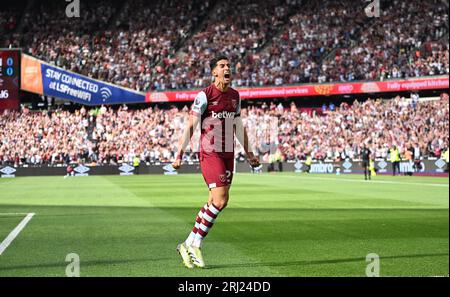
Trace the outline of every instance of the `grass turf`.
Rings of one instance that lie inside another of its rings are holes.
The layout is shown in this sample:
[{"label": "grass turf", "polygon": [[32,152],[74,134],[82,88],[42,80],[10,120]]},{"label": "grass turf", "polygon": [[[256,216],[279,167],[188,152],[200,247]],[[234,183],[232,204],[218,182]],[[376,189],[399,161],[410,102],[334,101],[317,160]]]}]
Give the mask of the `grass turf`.
[{"label": "grass turf", "polygon": [[161,176],[157,175],[133,176],[95,176],[64,179],[60,177],[36,177],[9,179],[0,179],[0,243],[24,216],[7,214],[34,212],[35,216],[0,257],[0,276],[64,276],[67,263],[65,259],[68,253],[77,253],[80,257],[81,276],[364,276],[367,264],[366,255],[373,252],[380,255],[380,276],[416,276],[449,275],[449,203],[448,182],[447,178],[377,176],[373,182],[366,182],[358,175],[299,175],[287,174],[237,174],[231,190],[229,206],[220,216],[205,242],[203,250],[208,269],[188,270],[183,266],[175,248],[189,233],[198,210],[207,199],[206,185],[200,175]]}]

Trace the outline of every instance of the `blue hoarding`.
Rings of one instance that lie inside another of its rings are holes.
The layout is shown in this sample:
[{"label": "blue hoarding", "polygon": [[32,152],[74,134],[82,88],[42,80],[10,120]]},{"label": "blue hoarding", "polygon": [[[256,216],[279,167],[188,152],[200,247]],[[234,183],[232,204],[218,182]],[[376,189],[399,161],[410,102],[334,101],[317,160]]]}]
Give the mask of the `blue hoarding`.
[{"label": "blue hoarding", "polygon": [[145,102],[145,94],[128,89],[116,86],[96,80],[61,69],[44,63],[41,64],[42,70],[43,92],[46,95],[68,100],[82,104],[89,105],[93,105],[131,103],[138,103]]}]

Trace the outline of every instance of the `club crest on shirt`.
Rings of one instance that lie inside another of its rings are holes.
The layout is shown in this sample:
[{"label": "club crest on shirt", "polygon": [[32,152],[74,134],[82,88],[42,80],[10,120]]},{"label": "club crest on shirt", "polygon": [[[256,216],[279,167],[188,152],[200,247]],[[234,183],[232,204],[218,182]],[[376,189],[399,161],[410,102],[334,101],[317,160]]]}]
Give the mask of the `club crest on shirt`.
[{"label": "club crest on shirt", "polygon": [[219,178],[221,182],[226,182],[227,178],[226,179],[226,174],[221,174],[220,173]]},{"label": "club crest on shirt", "polygon": [[235,110],[237,106],[237,100],[232,100],[232,105]]}]

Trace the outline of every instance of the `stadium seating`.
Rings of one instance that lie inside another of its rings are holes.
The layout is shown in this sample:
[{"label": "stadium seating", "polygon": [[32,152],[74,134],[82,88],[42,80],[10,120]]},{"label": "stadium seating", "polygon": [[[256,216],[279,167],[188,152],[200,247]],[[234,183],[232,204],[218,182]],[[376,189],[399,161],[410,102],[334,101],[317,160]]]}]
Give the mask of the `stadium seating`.
[{"label": "stadium seating", "polygon": [[[311,154],[316,159],[358,159],[362,143],[367,143],[377,158],[386,158],[389,148],[395,143],[403,153],[406,148],[418,146],[423,156],[440,156],[442,150],[448,146],[449,128],[449,104],[448,95],[440,100],[420,102],[417,105],[397,96],[391,100],[368,100],[363,103],[355,102],[350,106],[344,102],[333,111],[326,111],[322,114],[300,111],[294,104],[290,106],[276,105],[272,102],[259,107],[251,105],[242,109],[243,118],[252,142],[263,161],[268,161],[269,147],[280,149],[285,160],[305,159],[306,154]],[[187,105],[181,110],[174,108],[166,110],[151,108],[132,110],[125,106],[115,109],[104,107],[87,111],[84,107],[72,113],[61,110],[46,112],[31,112],[25,108],[22,112],[6,111],[0,118],[0,164],[20,165],[25,164],[59,164],[82,161],[100,164],[116,164],[124,161],[130,163],[135,154],[148,163],[172,161],[176,152],[177,144],[188,114]],[[189,154],[187,159],[196,161],[196,154]],[[238,145],[237,152],[241,152],[242,148]]]},{"label": "stadium seating", "polygon": [[[364,13],[364,6],[368,3],[348,0],[338,2],[329,0],[319,2],[308,0],[234,1],[232,6],[227,2],[210,0],[206,1],[136,1],[132,2],[108,1],[82,2],[81,18],[67,18],[65,14],[65,2],[42,0],[23,10],[23,15],[6,13],[8,18],[3,17],[0,26],[11,31],[4,42],[5,46],[24,47],[24,52],[78,73],[142,91],[194,88],[205,87],[212,81],[207,61],[217,53],[228,54],[235,66],[234,86],[259,86],[314,82],[365,80],[444,74],[449,74],[448,57],[448,10],[443,1],[381,1],[382,9],[380,18],[368,18]],[[22,23],[17,29],[15,23]]]},{"label": "stadium seating", "polygon": [[[381,1],[382,9],[380,18],[369,18],[363,13],[366,2],[342,1],[282,0],[258,1],[254,0],[220,1],[213,0],[127,1],[82,1],[80,18],[68,18],[65,13],[67,2],[50,0],[6,2],[0,14],[0,43],[6,47],[22,47],[24,52],[61,67],[91,77],[141,91],[203,88],[212,82],[208,61],[219,52],[231,57],[235,74],[233,86],[267,86],[299,83],[387,79],[449,74],[448,13],[444,0]],[[354,158],[359,155],[360,144],[371,139],[373,151],[377,157],[386,157],[388,148],[395,143],[402,149],[418,145],[424,155],[439,156],[442,149],[448,145],[448,96],[444,100],[420,103],[415,108],[399,98],[390,101],[368,100],[364,103],[355,102],[352,106],[342,105],[334,111],[319,115],[298,111],[295,106],[277,106],[271,103],[262,107],[252,106],[243,109],[252,139],[264,160],[269,156],[263,153],[267,147],[279,146],[286,160],[302,159],[310,153],[317,159]],[[140,110],[103,108],[92,110],[81,109],[73,113],[62,110],[34,113],[25,109],[20,112],[7,112],[0,118],[0,164],[59,164],[81,159],[102,164],[130,161],[136,154],[148,162],[167,161],[173,157],[187,110],[149,108]],[[274,134],[269,124],[270,120],[278,121],[275,140],[267,137]]]}]

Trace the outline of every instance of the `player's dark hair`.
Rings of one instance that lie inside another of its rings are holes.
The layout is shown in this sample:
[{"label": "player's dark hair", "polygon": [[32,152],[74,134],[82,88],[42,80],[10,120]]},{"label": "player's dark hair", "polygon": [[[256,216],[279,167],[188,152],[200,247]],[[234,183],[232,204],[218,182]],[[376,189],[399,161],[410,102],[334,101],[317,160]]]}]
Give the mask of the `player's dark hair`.
[{"label": "player's dark hair", "polygon": [[210,67],[211,71],[213,69],[217,66],[217,62],[221,60],[229,60],[227,56],[224,55],[220,55],[215,57],[210,61]]}]

